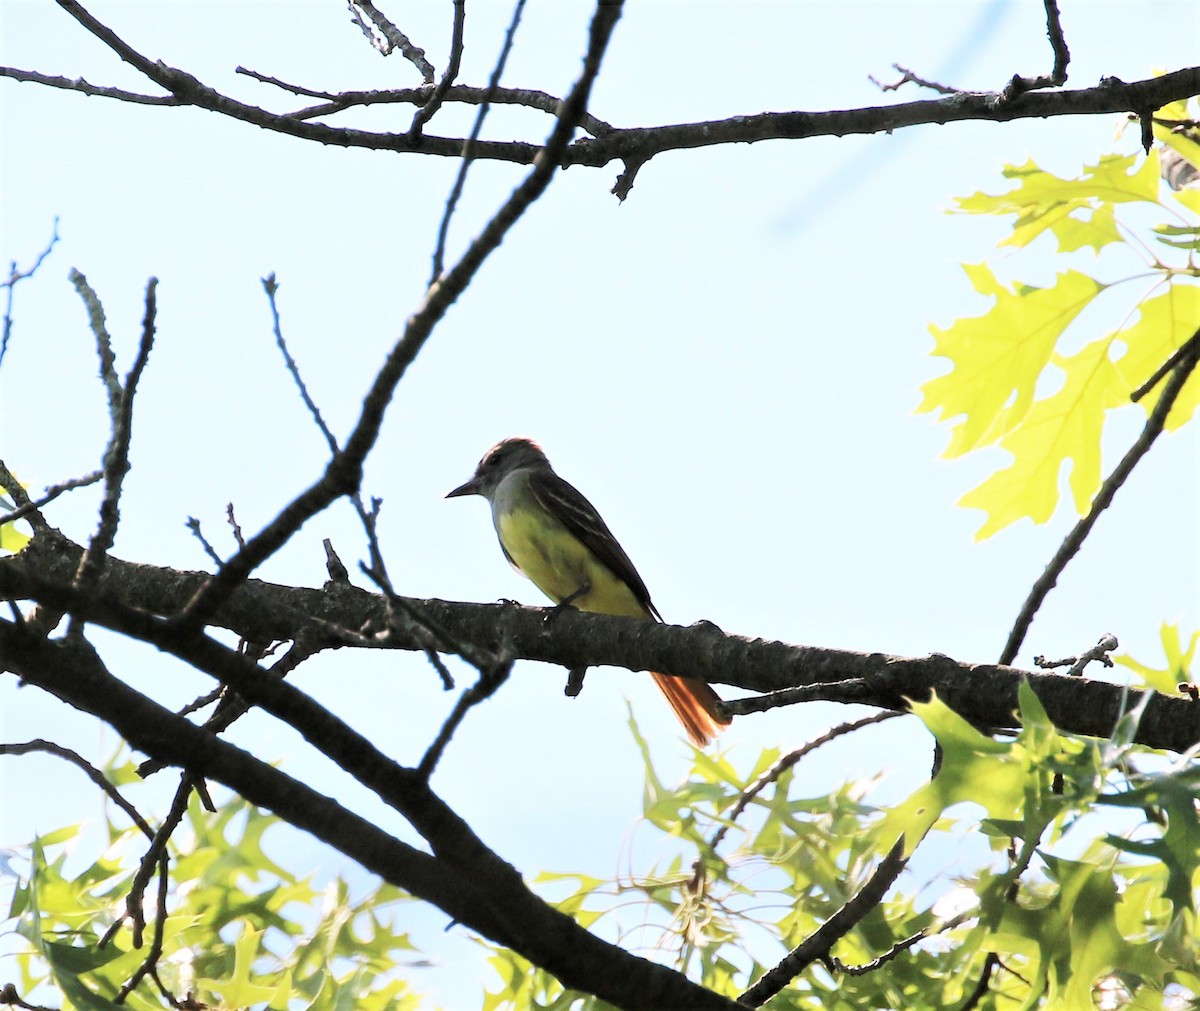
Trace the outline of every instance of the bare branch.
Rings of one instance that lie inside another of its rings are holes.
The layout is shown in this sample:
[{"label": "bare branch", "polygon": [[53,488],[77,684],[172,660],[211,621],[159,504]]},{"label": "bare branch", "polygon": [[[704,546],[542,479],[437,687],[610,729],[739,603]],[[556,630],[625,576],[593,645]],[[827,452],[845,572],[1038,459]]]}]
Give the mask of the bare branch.
[{"label": "bare branch", "polygon": [[131,820],[148,839],[154,839],[154,831],[133,805],[119,791],[103,773],[76,752],[54,742],[38,739],[18,744],[0,744],[0,754],[24,755],[34,753],[47,753],[63,759],[81,769]]},{"label": "bare branch", "polygon": [[[397,50],[421,72],[424,82],[428,85],[432,85],[435,75],[435,69],[426,59],[424,50],[416,46],[369,0],[350,0],[348,5],[354,14],[354,20],[374,47],[385,57]],[[368,17],[384,38],[382,44],[358,14],[360,10]]]},{"label": "bare branch", "polygon": [[1067,536],[1046,569],[1034,584],[1015,621],[1001,656],[1002,665],[1013,662],[1036,613],[1066,566],[1079,550],[1101,514],[1109,505],[1132,471],[1162,432],[1169,412],[1195,368],[1200,351],[1200,329],[1184,345],[1185,354],[1175,362],[1170,377],[1141,434],[1100,488],[1086,516],[1081,519]]},{"label": "bare branch", "polygon": [[784,772],[792,768],[802,759],[814,751],[838,738],[868,726],[888,720],[904,714],[899,712],[885,711],[865,718],[840,724],[818,737],[782,756],[741,793],[737,801],[725,817],[725,821],[711,838],[708,845],[710,850],[715,850],[738,818],[767,786],[777,781]]},{"label": "bare branch", "polygon": [[811,935],[795,948],[777,965],[766,973],[751,987],[738,997],[738,1003],[758,1008],[774,996],[814,961],[827,959],[834,943],[842,937],[882,900],[887,890],[907,864],[902,837],[883,860],[867,883]]},{"label": "bare branch", "polygon": [[817,701],[834,701],[849,704],[865,702],[869,699],[879,700],[878,687],[860,678],[848,679],[784,689],[755,697],[724,701],[721,706],[724,713],[731,716],[767,711],[774,708]]},{"label": "bare branch", "polygon": [[958,915],[947,921],[916,932],[893,945],[889,949],[867,963],[859,965],[848,965],[831,956],[828,960],[829,966],[835,971],[852,976],[866,975],[880,968],[914,945],[927,938],[954,928],[978,914],[972,910]]},{"label": "bare branch", "polygon": [[[1067,80],[1067,68],[1070,56],[1063,34],[1056,0],[1044,0],[1048,35],[1054,55],[1053,69],[1050,74],[1033,77],[1014,75],[1002,90],[994,96],[993,101],[998,108],[1010,105],[1027,92],[1052,87],[1060,87]],[[970,95],[966,90],[945,85],[921,77],[895,62],[892,67],[902,75],[898,80],[890,84],[884,84],[872,75],[867,77],[883,92],[895,91],[909,82],[944,95]]]},{"label": "bare branch", "polygon": [[207,555],[218,567],[223,564],[223,560],[221,556],[207,539],[202,532],[200,521],[195,517],[189,517],[185,524],[186,526],[200,542],[203,549]]},{"label": "bare branch", "polygon": [[[240,65],[235,68],[235,74],[248,76],[262,83],[269,84],[298,96],[313,97],[339,103],[343,109],[353,104],[371,104],[365,100],[356,102],[347,100],[342,95],[308,88],[304,86],[288,83],[272,76],[266,75]],[[410,96],[409,101],[418,102],[418,96],[427,92],[426,87],[417,89],[403,89],[395,94],[403,93]],[[349,93],[364,96],[374,94],[373,92]]]},{"label": "bare branch", "polygon": [[867,78],[883,92],[895,91],[909,83],[914,83],[920,87],[945,95],[965,94],[963,89],[951,87],[919,76],[911,70],[897,63],[893,63],[893,69],[902,74],[900,78],[889,84],[885,84],[871,74]]},{"label": "bare branch", "polygon": [[[363,780],[387,800],[400,801],[403,815],[431,842],[431,855],[387,835],[370,821],[159,706],[110,675],[90,648],[63,640],[51,642],[0,621],[0,656],[20,677],[108,723],[134,747],[171,764],[186,765],[194,775],[226,784],[251,803],[265,808],[334,847],[393,884],[437,905],[456,921],[517,952],[559,978],[565,986],[586,990],[617,1006],[735,1009],[736,1004],[691,982],[674,970],[646,961],[600,939],[529,891],[517,870],[484,845],[471,830],[413,771]],[[356,753],[357,734],[342,746]],[[272,682],[272,690],[294,690],[285,683]]]},{"label": "bare branch", "polygon": [[114,423],[119,409],[121,391],[120,382],[115,369],[115,356],[112,350],[112,340],[106,328],[106,320],[104,310],[96,293],[87,282],[86,277],[73,267],[69,273],[68,278],[76,289],[88,312],[89,324],[95,338],[101,378],[105,386],[109,404],[110,422]]},{"label": "bare branch", "polygon": [[33,276],[52,251],[59,240],[58,229],[58,217],[54,221],[51,239],[29,268],[21,271],[15,261],[10,262],[9,276],[0,287],[7,288],[6,308],[0,335],[0,365],[2,365],[7,349],[12,331],[14,290],[17,283]]},{"label": "bare branch", "polygon": [[[170,882],[169,873],[169,859],[164,851],[159,858],[157,871],[159,883],[156,898],[156,912],[151,946],[142,962],[118,992],[114,1004],[122,1004],[146,975],[151,974],[162,992],[164,989],[156,974],[159,961],[162,955],[166,921],[168,913],[167,904]],[[178,1001],[172,1000],[172,1004],[178,1005]]]},{"label": "bare branch", "polygon": [[[422,623],[452,641],[477,644],[483,651],[506,644],[516,658],[554,663],[566,668],[610,666],[684,674],[761,693],[807,685],[813,698],[845,699],[844,681],[860,681],[864,687],[853,694],[856,702],[887,709],[904,709],[906,699],[927,699],[931,692],[979,727],[1013,727],[1020,683],[1027,680],[1056,726],[1066,732],[1108,738],[1126,710],[1146,694],[1110,683],[987,664],[964,663],[939,655],[916,658],[836,650],[743,638],[703,626],[689,628],[566,610],[552,623],[545,622],[546,609],[402,598],[419,613]],[[89,621],[155,644],[187,642],[153,616],[174,613],[209,576],[204,572],[191,573],[110,559],[93,596],[72,592],[70,584],[81,549],[53,530],[37,534],[19,556],[0,558],[0,597],[37,600],[47,606],[80,612]],[[305,634],[325,635],[333,642],[376,648],[425,650],[429,641],[400,627],[384,636],[354,636],[346,629],[386,628],[386,600],[352,585],[323,588],[287,587],[251,579],[209,621],[252,641],[293,640]],[[1182,753],[1200,741],[1194,708],[1188,699],[1154,694],[1136,731],[1135,743]]]},{"label": "bare branch", "polygon": [[[134,395],[154,341],[157,279],[152,277],[147,284],[143,325],[138,352],[123,384],[117,377],[110,339],[104,327],[103,311],[98,299],[81,274],[74,270],[72,279],[88,304],[97,341],[102,373],[109,394],[111,422],[111,434],[104,460],[104,495],[99,509],[100,519],[98,527],[82,557],[74,580],[76,587],[86,591],[96,582],[103,567],[106,556],[114,541],[120,518],[119,501],[124,478],[128,472]],[[78,635],[82,629],[78,619],[73,616],[68,631],[68,635]]]},{"label": "bare branch", "polygon": [[492,669],[481,670],[479,680],[461,695],[453,709],[424,755],[418,767],[418,773],[427,779],[431,776],[453,735],[471,708],[491,697],[508,678],[512,669],[512,658]]},{"label": "bare branch", "polygon": [[171,836],[182,821],[192,791],[196,783],[196,777],[186,771],[182,777],[168,814],[151,838],[150,846],[139,865],[126,898],[124,914],[116,918],[99,940],[97,946],[102,950],[113,939],[125,921],[129,920],[133,923],[132,942],[135,948],[142,948],[145,923],[143,907],[144,891],[157,868],[165,878],[168,858],[166,848]]},{"label": "bare branch", "polygon": [[[0,525],[41,513],[40,509],[68,491],[97,483],[103,476],[103,471],[97,470],[85,475],[48,486],[42,496],[35,500],[31,500],[11,511],[0,515]],[[0,468],[4,468],[4,472],[9,473],[1,460]]]},{"label": "bare branch", "polygon": [[[637,167],[664,151],[767,140],[891,132],[916,125],[971,121],[1006,121],[1057,116],[1133,113],[1141,118],[1144,131],[1150,128],[1149,115],[1164,105],[1200,93],[1200,67],[1190,67],[1157,77],[1130,83],[1107,77],[1094,88],[1074,90],[1034,90],[952,94],[936,100],[837,111],[768,113],[734,117],[717,121],[616,130],[568,145],[555,156],[560,164],[599,167],[617,159],[625,164],[626,181],[616,188],[627,193]],[[171,95],[175,104],[192,104],[263,128],[324,144],[461,157],[463,139],[342,129],[307,121],[306,117],[330,114],[355,103],[396,100],[389,92],[377,98],[343,95],[325,106],[292,114],[276,114],[232,99],[199,82],[194,76],[151,60],[135,51],[72,0],[59,1],[85,28]],[[541,146],[521,141],[477,141],[474,158],[532,164]],[[430,88],[414,89],[407,100],[420,104],[428,100]],[[1051,38],[1057,7],[1047,6]],[[0,68],[0,73],[21,80],[23,72]],[[451,88],[445,100],[457,100],[458,88]],[[1056,67],[1066,58],[1056,51]]]},{"label": "bare branch", "polygon": [[1120,646],[1117,638],[1109,632],[1098,640],[1097,644],[1077,656],[1068,657],[1057,660],[1049,660],[1040,654],[1034,658],[1034,665],[1040,669],[1052,669],[1068,667],[1067,676],[1080,676],[1090,662],[1100,662],[1106,667],[1114,667],[1114,662],[1109,654]]},{"label": "bare branch", "polygon": [[[222,687],[196,699],[177,714],[182,715],[200,708],[212,701],[218,702],[216,709],[202,725],[203,729],[213,734],[221,733],[249,711],[252,706],[236,693]],[[306,660],[321,650],[321,645],[308,642],[295,642],[283,656],[268,668],[268,676],[278,679],[285,677],[296,669]],[[164,769],[166,764],[150,759],[138,766],[137,771],[141,777],[146,778]]]},{"label": "bare branch", "polygon": [[432,270],[428,286],[436,283],[443,273],[445,248],[449,225],[464,187],[466,176],[475,155],[475,145],[490,106],[491,94],[497,88],[513,44],[515,33],[520,23],[526,0],[517,0],[501,49],[489,81],[487,97],[480,104],[469,136],[464,142],[459,170],[447,200],[438,230],[437,240],[432,260]]},{"label": "bare branch", "polygon": [[318,407],[309,392],[300,374],[299,369],[287,346],[281,330],[280,316],[275,296],[279,286],[275,274],[273,273],[262,279],[263,288],[267,295],[272,316],[273,330],[276,341],[287,367],[307,409],[324,437],[332,453],[336,454],[339,448],[336,439],[324,420]]},{"label": "bare branch", "polygon": [[113,87],[92,85],[83,78],[71,79],[60,76],[54,76],[7,67],[0,67],[0,77],[6,77],[20,82],[35,83],[54,88],[75,91],[91,96],[111,98],[134,104],[175,106],[189,104],[184,100],[173,95],[159,96],[147,95]]},{"label": "bare branch", "polygon": [[408,134],[410,141],[416,141],[420,135],[424,125],[431,119],[443,102],[460,69],[464,43],[465,9],[465,0],[454,0],[455,11],[452,32],[449,61],[446,70],[433,93],[425,104],[419,108],[412,122]]},{"label": "bare branch", "polygon": [[1178,368],[1185,359],[1196,355],[1200,344],[1200,331],[1198,331],[1175,352],[1140,386],[1130,396],[1130,400],[1135,403],[1143,399],[1169,373]]}]

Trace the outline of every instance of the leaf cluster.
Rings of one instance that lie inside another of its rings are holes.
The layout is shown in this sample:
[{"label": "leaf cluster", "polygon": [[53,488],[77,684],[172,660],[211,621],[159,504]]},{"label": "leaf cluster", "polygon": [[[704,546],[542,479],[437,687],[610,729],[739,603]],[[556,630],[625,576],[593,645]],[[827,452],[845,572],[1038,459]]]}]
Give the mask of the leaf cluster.
[{"label": "leaf cluster", "polygon": [[[1073,178],[1064,178],[1029,162],[1003,170],[1012,187],[997,196],[980,192],[956,201],[959,213],[1016,216],[1013,228],[1000,245],[1023,251],[1037,240],[1052,241],[1056,260],[1088,249],[1095,262],[1059,270],[1051,283],[1003,282],[986,262],[963,267],[977,292],[993,301],[986,313],[932,329],[936,355],[950,360],[951,370],[925,384],[920,409],[953,423],[947,458],[996,445],[1012,459],[961,498],[960,505],[983,510],[987,517],[976,537],[984,539],[1022,518],[1047,522],[1059,504],[1061,475],[1066,466],[1072,503],[1079,514],[1087,512],[1101,484],[1102,431],[1111,412],[1130,406],[1131,398],[1200,326],[1200,188],[1173,190],[1162,183],[1158,150],[1149,156],[1108,154]],[[1161,124],[1187,119],[1188,103],[1178,102],[1159,110],[1154,135],[1195,164],[1200,164],[1200,143]],[[1173,405],[1165,427],[1174,430],[1192,417],[1200,400],[1200,384],[1192,378]],[[1101,337],[1070,348],[1083,328],[1079,319],[1094,308],[1121,322]],[[1148,416],[1156,404],[1161,386],[1139,400]],[[1100,280],[1110,268],[1117,278]]]},{"label": "leaf cluster", "polygon": [[[406,1009],[421,1006],[419,997],[395,969],[416,951],[407,934],[395,928],[395,909],[409,897],[383,882],[354,897],[345,881],[337,878],[318,891],[310,878],[299,878],[267,856],[263,837],[277,820],[234,796],[208,814],[193,796],[185,826],[170,842],[171,871],[157,981],[169,994],[188,995],[201,1006],[226,1007]],[[28,946],[16,956],[22,995],[56,992],[78,1011],[111,1007],[146,956],[145,949],[132,946],[130,931],[118,931],[103,948],[98,942],[123,907],[144,841],[137,829],[120,829],[109,820],[107,852],[88,866],[77,867],[70,850],[81,826],[69,826],[34,840],[29,850],[30,874],[16,887],[8,914]],[[164,1006],[160,995],[144,985],[130,992],[123,1005],[137,1011],[156,1011]],[[137,778],[131,764],[108,773],[113,780]],[[147,921],[152,924],[161,911],[146,908]]]}]

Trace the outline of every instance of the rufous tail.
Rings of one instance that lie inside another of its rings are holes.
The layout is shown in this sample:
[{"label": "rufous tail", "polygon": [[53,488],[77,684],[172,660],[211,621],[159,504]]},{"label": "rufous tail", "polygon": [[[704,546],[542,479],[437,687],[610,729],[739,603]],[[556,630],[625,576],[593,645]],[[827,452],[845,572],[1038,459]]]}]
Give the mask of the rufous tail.
[{"label": "rufous tail", "polygon": [[695,745],[702,748],[708,745],[731,720],[719,712],[720,698],[708,683],[699,679],[652,673],[652,676]]}]

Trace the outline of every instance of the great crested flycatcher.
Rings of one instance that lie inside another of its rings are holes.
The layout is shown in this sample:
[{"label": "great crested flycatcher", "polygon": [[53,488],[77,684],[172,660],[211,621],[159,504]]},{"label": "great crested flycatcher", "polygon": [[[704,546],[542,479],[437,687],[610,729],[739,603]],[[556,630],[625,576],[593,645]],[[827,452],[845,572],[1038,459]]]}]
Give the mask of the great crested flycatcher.
[{"label": "great crested flycatcher", "polygon": [[[489,500],[501,548],[510,563],[557,604],[568,604],[587,612],[662,620],[638,572],[591,503],[553,470],[539,445],[525,438],[509,438],[492,447],[480,461],[472,478],[447,494],[446,498],[478,494]],[[720,698],[706,681],[693,678],[651,673],[692,740],[699,748],[708,744],[730,720],[719,712]]]}]

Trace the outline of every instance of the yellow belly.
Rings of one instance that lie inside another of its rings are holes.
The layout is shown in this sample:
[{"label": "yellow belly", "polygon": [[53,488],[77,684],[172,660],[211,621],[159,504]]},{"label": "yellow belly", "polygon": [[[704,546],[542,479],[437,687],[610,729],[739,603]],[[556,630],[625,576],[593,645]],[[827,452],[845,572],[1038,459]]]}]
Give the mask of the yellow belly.
[{"label": "yellow belly", "polygon": [[514,566],[554,602],[559,603],[586,585],[588,590],[572,601],[572,605],[582,611],[644,618],[648,613],[626,584],[595,558],[589,550],[564,526],[545,513],[535,514],[526,509],[519,508],[495,519],[500,541]]}]

